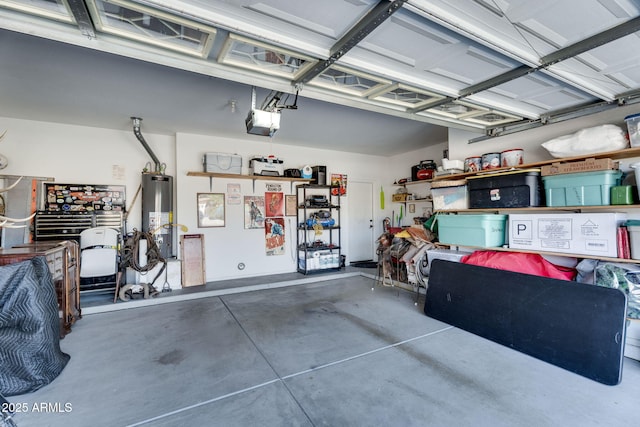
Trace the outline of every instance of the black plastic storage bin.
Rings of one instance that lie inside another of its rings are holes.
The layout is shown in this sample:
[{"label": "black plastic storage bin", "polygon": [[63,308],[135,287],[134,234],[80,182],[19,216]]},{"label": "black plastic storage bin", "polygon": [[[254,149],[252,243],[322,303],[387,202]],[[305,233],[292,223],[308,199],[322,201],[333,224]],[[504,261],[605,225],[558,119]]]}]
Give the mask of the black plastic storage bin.
[{"label": "black plastic storage bin", "polygon": [[543,206],[543,197],[540,169],[526,169],[483,175],[478,175],[467,178],[467,182],[469,197],[469,208],[511,208]]}]

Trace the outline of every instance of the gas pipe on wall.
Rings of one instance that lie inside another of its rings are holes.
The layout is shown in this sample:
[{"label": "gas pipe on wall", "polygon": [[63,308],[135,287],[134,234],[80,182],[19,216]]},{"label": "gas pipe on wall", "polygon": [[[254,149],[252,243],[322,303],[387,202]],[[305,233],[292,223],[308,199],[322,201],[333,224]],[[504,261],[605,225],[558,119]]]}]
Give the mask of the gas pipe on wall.
[{"label": "gas pipe on wall", "polygon": [[142,231],[152,234],[163,258],[167,259],[173,256],[173,182],[173,177],[164,174],[166,165],[160,162],[143,137],[140,130],[141,118],[132,117],[134,134],[151,157],[154,164],[153,170],[149,166],[142,172]]}]

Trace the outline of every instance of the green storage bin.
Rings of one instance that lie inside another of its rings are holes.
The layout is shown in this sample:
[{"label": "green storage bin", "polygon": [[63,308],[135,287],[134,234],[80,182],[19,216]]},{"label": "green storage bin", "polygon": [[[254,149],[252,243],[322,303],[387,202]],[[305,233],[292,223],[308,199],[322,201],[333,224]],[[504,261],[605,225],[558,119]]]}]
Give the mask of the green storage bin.
[{"label": "green storage bin", "polygon": [[507,215],[499,214],[462,214],[458,215],[438,215],[437,219],[438,225],[438,237],[440,242],[446,244],[462,246],[493,247],[499,247],[505,244],[505,235]]},{"label": "green storage bin", "polygon": [[611,191],[612,187],[620,185],[621,182],[622,172],[618,170],[604,170],[602,171],[596,171],[554,175],[542,177],[543,183],[545,189],[546,205],[550,207],[567,206],[586,206],[611,205]]},{"label": "green storage bin", "polygon": [[616,186],[612,187],[611,192],[611,205],[628,205],[633,204],[633,199],[632,186],[628,185],[622,185],[620,186]]}]

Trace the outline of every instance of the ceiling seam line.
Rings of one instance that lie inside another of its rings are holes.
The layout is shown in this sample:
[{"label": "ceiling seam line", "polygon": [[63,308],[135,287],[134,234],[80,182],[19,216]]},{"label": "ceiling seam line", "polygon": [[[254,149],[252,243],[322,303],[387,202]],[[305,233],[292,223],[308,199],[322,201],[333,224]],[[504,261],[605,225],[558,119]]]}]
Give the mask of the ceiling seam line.
[{"label": "ceiling seam line", "polygon": [[422,107],[412,110],[411,113],[415,113],[429,108],[434,108],[444,104],[466,98],[474,94],[508,82],[548,67],[564,60],[572,58],[582,53],[640,30],[640,17],[636,17],[624,23],[594,35],[581,41],[565,47],[545,56],[540,58],[541,64],[535,67],[531,67],[524,65],[515,69],[473,85],[469,86],[461,91],[457,97],[450,97]]},{"label": "ceiling seam line", "polygon": [[293,86],[304,84],[308,82],[319,75],[327,69],[385,21],[394,13],[401,8],[407,0],[395,0],[390,2],[387,0],[380,0],[378,4],[366,14],[335,43],[330,49],[330,56],[324,60],[320,60],[317,64],[298,77],[292,82]]}]

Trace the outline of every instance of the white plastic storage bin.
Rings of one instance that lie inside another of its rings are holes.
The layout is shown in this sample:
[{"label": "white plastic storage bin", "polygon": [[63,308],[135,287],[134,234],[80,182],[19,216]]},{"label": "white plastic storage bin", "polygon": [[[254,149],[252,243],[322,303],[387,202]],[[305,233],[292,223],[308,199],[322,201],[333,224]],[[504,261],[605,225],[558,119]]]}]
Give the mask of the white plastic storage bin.
[{"label": "white plastic storage bin", "polygon": [[218,173],[237,174],[241,174],[242,164],[242,157],[237,154],[223,153],[213,152],[204,154],[203,159],[204,171],[208,173]]},{"label": "white plastic storage bin", "polygon": [[629,238],[630,254],[632,259],[640,259],[640,220],[629,220],[625,223],[629,234]]},{"label": "white plastic storage bin", "polygon": [[466,180],[449,180],[447,181],[436,181],[431,183],[431,192],[433,203],[433,208],[435,211],[444,210],[453,210],[466,209],[469,207],[468,194]]},{"label": "white plastic storage bin", "polygon": [[630,143],[631,147],[640,147],[640,113],[638,114],[630,115],[624,118],[626,123],[628,131]]}]

